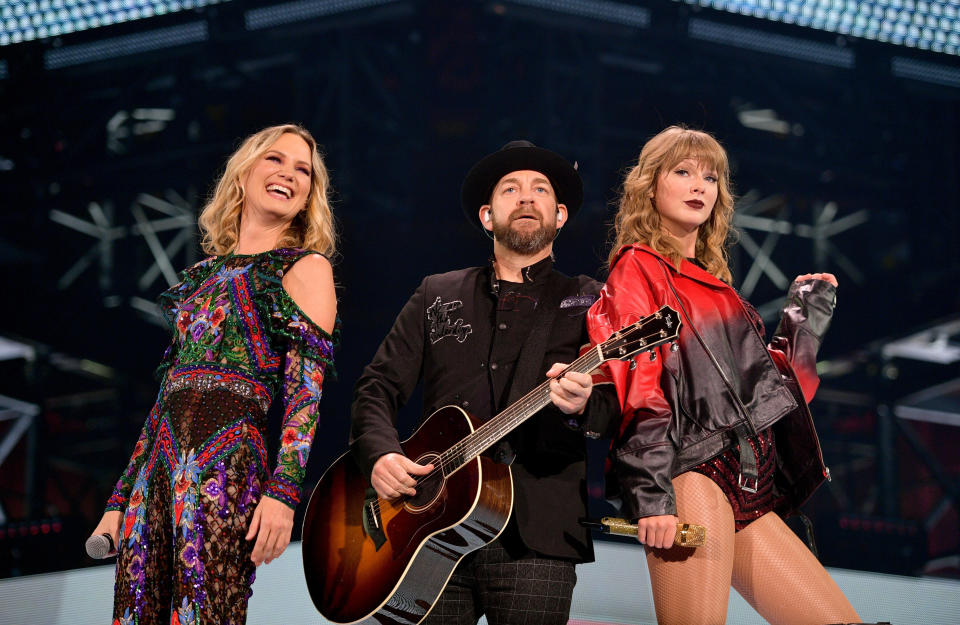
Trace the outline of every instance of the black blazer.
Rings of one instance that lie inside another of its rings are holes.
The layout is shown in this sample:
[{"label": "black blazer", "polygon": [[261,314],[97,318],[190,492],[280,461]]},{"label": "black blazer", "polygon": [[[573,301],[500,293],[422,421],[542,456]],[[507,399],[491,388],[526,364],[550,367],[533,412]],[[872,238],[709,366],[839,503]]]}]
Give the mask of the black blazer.
[{"label": "black blazer", "polygon": [[[352,410],[351,447],[354,457],[368,478],[377,459],[388,452],[402,453],[395,425],[397,411],[405,404],[419,381],[423,380],[424,418],[443,406],[456,404],[484,421],[492,415],[491,401],[494,369],[489,362],[497,296],[493,288],[493,270],[488,265],[428,276],[402,309],[391,330],[357,382]],[[593,561],[593,550],[589,534],[577,521],[586,514],[586,455],[584,435],[607,435],[619,425],[619,405],[611,385],[595,386],[583,416],[574,421],[551,405],[530,418],[510,439],[517,457],[512,466],[515,494],[512,516],[521,541],[538,554],[581,562]],[[522,272],[546,305],[549,298],[557,308],[542,359],[537,359],[538,372],[513,370],[514,381],[521,378],[532,380],[527,388],[510,387],[510,402],[544,380],[546,372],[554,362],[572,362],[586,343],[585,312],[598,296],[601,285],[586,276],[568,277],[554,270],[548,258]],[[518,367],[526,360],[521,352]]]}]

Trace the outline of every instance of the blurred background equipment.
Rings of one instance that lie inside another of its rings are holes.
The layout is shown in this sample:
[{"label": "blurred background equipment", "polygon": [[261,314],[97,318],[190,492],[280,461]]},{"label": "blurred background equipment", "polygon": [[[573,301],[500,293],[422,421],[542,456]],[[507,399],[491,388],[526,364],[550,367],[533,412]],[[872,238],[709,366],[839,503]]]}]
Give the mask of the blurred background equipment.
[{"label": "blurred background equipment", "polygon": [[[458,185],[472,162],[512,139],[527,138],[577,161],[587,189],[585,206],[555,244],[559,269],[601,277],[618,183],[646,139],[675,122],[714,132],[730,152],[738,197],[735,285],[759,308],[771,331],[787,285],[799,272],[832,271],[840,279],[839,308],[822,351],[822,387],[813,407],[833,479],[809,504],[825,564],[913,575],[960,576],[960,364],[960,5],[955,1],[744,0],[740,1],[484,0],[226,0],[17,0],[0,3],[0,277],[0,576],[90,565],[81,548],[130,452],[157,389],[151,374],[169,339],[152,299],[200,256],[194,218],[238,139],[269,124],[298,121],[318,136],[331,172],[343,245],[336,269],[343,329],[339,382],[325,387],[323,426],[308,472],[313,482],[346,447],[351,386],[422,275],[484,262],[490,243],[461,219]],[[592,444],[594,516],[610,512],[600,496],[604,443]],[[409,426],[421,408],[415,399],[402,416]]]}]

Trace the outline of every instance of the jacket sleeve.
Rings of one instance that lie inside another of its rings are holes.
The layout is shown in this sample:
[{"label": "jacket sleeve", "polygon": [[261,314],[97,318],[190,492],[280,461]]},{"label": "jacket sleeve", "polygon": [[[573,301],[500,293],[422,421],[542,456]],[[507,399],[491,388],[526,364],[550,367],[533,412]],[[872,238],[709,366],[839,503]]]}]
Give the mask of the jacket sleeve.
[{"label": "jacket sleeve", "polygon": [[424,294],[428,277],[421,284],[397,316],[394,324],[354,387],[354,399],[351,409],[351,450],[364,475],[369,479],[376,460],[387,453],[403,453],[395,424],[398,411],[407,401],[421,378],[424,348]]},{"label": "jacket sleeve", "polygon": [[621,419],[621,409],[615,388],[610,380],[601,375],[594,375],[592,390],[583,414],[578,420],[578,427],[587,438],[613,438],[618,432]]},{"label": "jacket sleeve", "polygon": [[[664,350],[658,347],[661,352],[652,362],[645,354],[635,358],[636,365],[631,371],[629,362],[609,361],[603,366],[615,385],[622,412],[620,427],[611,445],[607,480],[615,480],[619,489],[623,514],[632,519],[641,517],[676,513],[672,477],[675,449],[669,437],[673,414],[660,386]],[[631,324],[660,308],[660,302],[655,301],[654,289],[636,252],[627,250],[613,268],[599,299],[588,313],[587,321],[591,342],[596,345],[607,339],[614,331]]]},{"label": "jacket sleeve", "polygon": [[[602,438],[612,438],[617,434],[621,421],[621,408],[613,382],[605,368],[594,370],[592,377],[593,387],[582,415],[563,415],[569,426],[580,431],[585,437],[593,439]],[[580,291],[593,296],[599,299],[603,284],[591,279]],[[595,345],[590,340],[585,322],[578,356],[582,356]]]},{"label": "jacket sleeve", "polygon": [[792,283],[781,316],[780,322],[769,345],[769,349],[782,352],[791,365],[803,392],[804,398],[808,403],[812,400],[819,384],[819,379],[816,368],[816,356],[823,337],[829,327],[836,301],[836,288],[828,282],[821,280],[807,280]]}]

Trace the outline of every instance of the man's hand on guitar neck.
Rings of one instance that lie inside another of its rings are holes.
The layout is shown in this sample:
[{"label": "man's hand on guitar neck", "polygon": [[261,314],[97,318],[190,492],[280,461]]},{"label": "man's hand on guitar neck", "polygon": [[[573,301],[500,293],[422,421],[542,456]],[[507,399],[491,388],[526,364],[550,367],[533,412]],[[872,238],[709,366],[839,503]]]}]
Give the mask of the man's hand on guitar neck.
[{"label": "man's hand on guitar neck", "polygon": [[550,398],[553,404],[565,414],[582,414],[591,393],[593,384],[592,377],[588,374],[569,371],[560,378],[556,377],[569,365],[555,362],[546,374],[548,378],[553,378],[550,383]]},{"label": "man's hand on guitar neck", "polygon": [[434,464],[420,465],[399,453],[388,453],[378,459],[374,465],[371,476],[371,484],[381,498],[390,500],[395,499],[403,495],[414,496],[416,483],[414,476],[425,475],[433,470]]}]

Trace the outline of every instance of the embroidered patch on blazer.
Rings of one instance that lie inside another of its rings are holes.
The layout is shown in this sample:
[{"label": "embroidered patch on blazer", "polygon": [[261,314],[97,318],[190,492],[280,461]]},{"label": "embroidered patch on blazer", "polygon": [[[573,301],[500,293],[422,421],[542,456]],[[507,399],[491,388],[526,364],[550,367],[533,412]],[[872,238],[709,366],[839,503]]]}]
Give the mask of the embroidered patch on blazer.
[{"label": "embroidered patch on blazer", "polygon": [[560,304],[560,309],[579,307],[587,307],[592,305],[598,298],[594,295],[586,294],[588,295],[573,296],[567,297],[562,300]]},{"label": "embroidered patch on blazer", "polygon": [[432,305],[425,310],[429,324],[429,337],[432,345],[447,337],[454,336],[459,343],[463,343],[472,331],[472,325],[464,323],[462,317],[451,322],[451,313],[463,307],[462,300],[453,300],[444,304],[438,296]]}]

